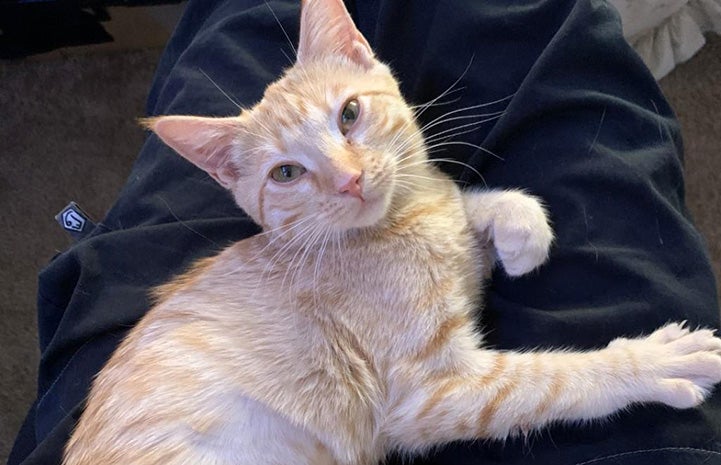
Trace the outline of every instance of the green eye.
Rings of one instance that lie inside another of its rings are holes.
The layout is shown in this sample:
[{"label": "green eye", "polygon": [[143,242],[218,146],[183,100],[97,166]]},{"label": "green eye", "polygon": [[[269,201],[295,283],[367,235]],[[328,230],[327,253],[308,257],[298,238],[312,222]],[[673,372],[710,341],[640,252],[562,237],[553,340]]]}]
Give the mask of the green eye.
[{"label": "green eye", "polygon": [[350,129],[358,118],[360,111],[360,107],[359,103],[356,99],[352,99],[347,101],[342,110],[340,114],[340,118],[339,125],[341,132],[345,135]]},{"label": "green eye", "polygon": [[293,165],[289,164],[279,166],[273,169],[270,174],[272,179],[277,182],[282,183],[286,183],[292,181],[296,179],[306,172],[305,168],[299,165]]}]

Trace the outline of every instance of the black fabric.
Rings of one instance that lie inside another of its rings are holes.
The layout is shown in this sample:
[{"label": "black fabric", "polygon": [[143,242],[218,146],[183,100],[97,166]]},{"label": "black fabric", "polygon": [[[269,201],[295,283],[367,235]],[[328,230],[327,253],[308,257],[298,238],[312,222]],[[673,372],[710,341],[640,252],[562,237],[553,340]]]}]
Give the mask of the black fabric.
[{"label": "black fabric", "polygon": [[[597,0],[371,1],[348,1],[349,10],[381,59],[392,65],[410,102],[423,104],[459,81],[444,105],[431,107],[420,116],[423,123],[460,107],[498,101],[477,111],[506,110],[502,117],[456,139],[485,147],[451,146],[433,156],[467,161],[482,174],[448,162],[439,163],[466,186],[521,187],[546,200],[557,236],[549,264],[531,276],[512,280],[496,271],[488,290],[488,303],[481,319],[489,330],[489,341],[499,348],[573,347],[582,349],[600,347],[616,336],[644,334],[670,320],[688,320],[691,325],[720,326],[714,281],[703,243],[688,218],[683,204],[682,147],[678,124],[653,79],[622,38],[618,15],[603,1]],[[166,281],[199,257],[213,254],[225,245],[258,231],[211,179],[150,136],[117,203],[91,235],[57,257],[41,274],[38,304],[42,357],[37,401],[20,434],[9,464],[58,464],[61,450],[78,416],[91,379],[124,334],[148,309],[147,288]],[[299,4],[289,1],[192,0],[160,62],[147,105],[148,114],[231,115],[259,100],[266,85],[291,63],[293,51],[270,9],[295,43],[297,39]],[[721,396],[716,395],[700,408],[680,412],[660,406],[637,406],[606,421],[551,427],[527,439],[447,445],[409,464],[594,464],[721,463]],[[429,136],[452,127],[440,124]]]}]

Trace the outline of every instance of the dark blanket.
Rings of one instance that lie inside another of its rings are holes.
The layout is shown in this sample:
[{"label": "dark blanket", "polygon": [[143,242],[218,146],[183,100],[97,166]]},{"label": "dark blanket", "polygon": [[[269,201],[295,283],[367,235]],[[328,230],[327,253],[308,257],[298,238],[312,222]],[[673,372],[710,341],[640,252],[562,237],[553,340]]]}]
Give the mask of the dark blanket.
[{"label": "dark blanket", "polygon": [[[394,68],[408,101],[421,104],[437,96],[460,78],[446,105],[432,107],[421,116],[423,123],[455,108],[497,101],[479,111],[506,110],[502,117],[456,139],[485,147],[485,151],[460,144],[433,155],[468,162],[484,176],[449,162],[438,162],[466,186],[521,187],[547,201],[557,237],[549,263],[533,276],[510,280],[500,270],[494,274],[482,323],[488,327],[490,344],[503,349],[547,347],[599,348],[620,335],[639,335],[672,320],[688,320],[691,325],[719,326],[713,275],[699,233],[692,227],[684,203],[679,126],[651,75],[623,40],[618,15],[602,0],[412,0],[359,0],[348,5],[358,25],[380,57]],[[91,234],[60,255],[41,273],[38,301],[41,360],[37,399],[18,438],[9,464],[55,464],[79,414],[91,380],[124,334],[148,309],[148,288],[168,280],[198,258],[218,252],[223,246],[257,232],[257,227],[234,206],[229,195],[200,171],[150,136],[115,206]],[[148,99],[148,114],[233,115],[239,111],[231,99],[247,107],[260,99],[265,86],[290,64],[293,52],[274,15],[296,43],[299,5],[297,1],[192,0],[162,58]],[[684,411],[649,405],[635,407],[607,421],[550,428],[531,437],[499,443],[451,444],[412,464],[530,463],[571,464],[721,463],[721,396],[717,395],[700,408]],[[436,134],[452,126],[438,126],[429,133]]]}]

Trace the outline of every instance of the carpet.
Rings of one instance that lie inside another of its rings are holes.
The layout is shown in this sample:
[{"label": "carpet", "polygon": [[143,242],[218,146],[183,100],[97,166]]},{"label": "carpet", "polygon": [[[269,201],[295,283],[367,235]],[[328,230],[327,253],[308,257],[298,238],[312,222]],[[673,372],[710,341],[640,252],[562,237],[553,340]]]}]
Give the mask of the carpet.
[{"label": "carpet", "polygon": [[117,195],[145,138],[145,132],[136,125],[135,118],[144,115],[144,103],[161,50],[154,49],[124,53],[79,55],[34,61],[0,62],[0,107],[4,116],[0,119],[0,210],[5,223],[0,230],[0,350],[0,463],[5,463],[15,435],[35,394],[38,358],[35,303],[37,273],[58,252],[68,247],[72,241],[53,218],[71,200],[75,200],[92,218],[101,219]]}]

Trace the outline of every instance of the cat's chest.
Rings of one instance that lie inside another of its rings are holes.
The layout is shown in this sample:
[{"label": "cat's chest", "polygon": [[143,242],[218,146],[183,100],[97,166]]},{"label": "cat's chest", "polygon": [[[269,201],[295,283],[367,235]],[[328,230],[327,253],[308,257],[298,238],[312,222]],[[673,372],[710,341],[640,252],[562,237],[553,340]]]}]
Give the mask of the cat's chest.
[{"label": "cat's chest", "polygon": [[[394,234],[339,243],[330,242],[325,246],[309,250],[291,251],[278,246],[276,251],[264,237],[251,238],[228,252],[235,263],[218,270],[223,286],[214,285],[207,295],[222,304],[224,321],[232,318],[232,326],[243,329],[243,341],[264,337],[270,331],[292,339],[298,334],[299,351],[306,343],[302,335],[312,333],[329,321],[356,335],[361,345],[378,350],[383,346],[393,351],[399,334],[416,335],[420,341],[427,337],[429,322],[443,320],[451,308],[465,308],[458,303],[466,302],[468,307],[477,301],[480,278],[475,240],[468,228],[460,227],[433,230],[430,225],[424,234]],[[246,331],[246,327],[260,330]]]},{"label": "cat's chest", "polygon": [[289,306],[294,312],[331,318],[377,347],[387,344],[394,345],[399,334],[417,334],[419,338],[425,337],[421,332],[429,320],[440,319],[461,301],[475,302],[479,279],[476,272],[476,249],[468,244],[471,239],[460,233],[450,231],[444,236],[433,240],[423,237],[408,238],[398,237],[375,242],[352,244],[343,250],[336,250],[319,262],[310,264],[306,270],[306,277],[290,296]]}]

